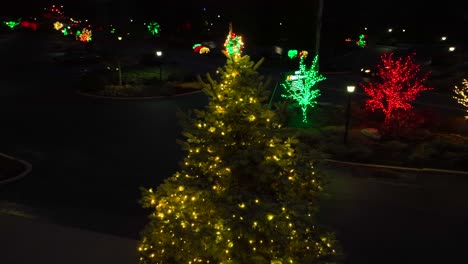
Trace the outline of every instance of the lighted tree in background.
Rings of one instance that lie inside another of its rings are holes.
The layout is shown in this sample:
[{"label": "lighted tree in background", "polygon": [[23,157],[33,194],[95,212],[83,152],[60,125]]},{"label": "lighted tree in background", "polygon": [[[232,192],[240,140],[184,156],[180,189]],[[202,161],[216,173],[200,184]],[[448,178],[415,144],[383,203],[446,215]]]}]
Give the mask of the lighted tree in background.
[{"label": "lighted tree in background", "polygon": [[295,75],[288,76],[286,80],[281,84],[284,88],[285,93],[281,96],[286,98],[291,99],[296,102],[302,111],[303,118],[303,122],[306,123],[308,122],[307,117],[307,112],[309,108],[313,108],[317,103],[317,99],[320,95],[320,91],[317,85],[319,82],[327,79],[319,73],[318,69],[318,55],[316,55],[309,69],[307,69],[305,62],[305,58],[307,55],[307,53],[303,53],[304,55],[300,57],[299,66],[299,70],[295,72]]},{"label": "lighted tree in background", "polygon": [[63,23],[62,23],[58,21],[56,21],[53,25],[55,30],[60,30],[64,27]]},{"label": "lighted tree in background", "polygon": [[84,42],[88,42],[92,41],[92,31],[84,27],[82,31],[77,31],[76,36],[79,41]]},{"label": "lighted tree in background", "polygon": [[453,98],[457,100],[458,103],[465,107],[466,112],[465,119],[468,119],[468,82],[465,78],[462,83],[462,86],[455,86],[454,88],[454,92],[455,94]]},{"label": "lighted tree in background", "polygon": [[414,54],[404,57],[394,58],[394,53],[386,53],[381,56],[381,61],[377,67],[376,75],[379,80],[367,83],[361,83],[361,86],[370,98],[366,100],[366,108],[371,111],[382,110],[385,116],[384,124],[388,125],[394,112],[397,110],[409,111],[412,107],[411,102],[413,102],[422,91],[430,90],[433,88],[427,88],[423,84],[429,75],[429,72],[425,73],[421,73],[420,66],[415,63]]},{"label": "lighted tree in background", "polygon": [[313,161],[298,149],[299,142],[295,139],[282,136],[277,114],[264,103],[268,98],[267,88],[268,82],[256,72],[262,61],[255,64],[249,56],[229,55],[226,65],[218,70],[219,75],[214,80],[208,73],[205,82],[199,78],[209,99],[206,109],[195,111],[195,117],[185,116],[183,125],[185,140],[182,144],[187,153],[177,172],[166,180],[155,191],[151,189],[143,190],[142,205],[151,210],[149,222],[143,232],[138,250],[141,263],[253,263],[257,264],[286,263],[332,263],[337,254],[336,245],[333,234],[322,231],[316,221],[319,197],[324,188],[323,175],[315,171]]},{"label": "lighted tree in background", "polygon": [[289,50],[288,53],[287,52],[289,58],[292,59],[297,58],[298,54],[298,50]]},{"label": "lighted tree in background", "polygon": [[4,24],[8,26],[9,28],[13,30],[15,28],[19,25],[20,25],[20,21],[4,21]]},{"label": "lighted tree in background", "polygon": [[367,35],[362,34],[359,36],[359,40],[357,42],[356,40],[356,45],[362,48],[365,48],[367,45]]},{"label": "lighted tree in background", "polygon": [[159,23],[155,22],[150,22],[147,24],[147,28],[150,33],[154,36],[158,36],[159,35],[161,30],[160,27]]}]

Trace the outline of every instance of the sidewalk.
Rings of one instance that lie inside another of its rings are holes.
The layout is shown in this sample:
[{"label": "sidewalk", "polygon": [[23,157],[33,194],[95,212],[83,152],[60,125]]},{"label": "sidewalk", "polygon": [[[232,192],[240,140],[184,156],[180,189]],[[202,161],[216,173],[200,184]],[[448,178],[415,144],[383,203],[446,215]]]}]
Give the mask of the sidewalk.
[{"label": "sidewalk", "polygon": [[22,217],[0,213],[0,243],[1,249],[0,263],[5,264],[29,264],[36,263],[59,264],[101,264],[105,263],[120,264],[128,264],[137,263],[137,241],[125,238],[102,234],[84,230],[60,226]]}]

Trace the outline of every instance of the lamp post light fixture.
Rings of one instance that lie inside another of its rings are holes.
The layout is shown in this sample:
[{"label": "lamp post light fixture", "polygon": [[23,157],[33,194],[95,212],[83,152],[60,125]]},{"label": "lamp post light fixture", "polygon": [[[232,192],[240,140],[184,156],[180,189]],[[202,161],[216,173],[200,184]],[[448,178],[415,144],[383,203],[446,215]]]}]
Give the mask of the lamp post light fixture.
[{"label": "lamp post light fixture", "polygon": [[347,140],[348,134],[349,125],[351,110],[351,98],[352,94],[355,90],[355,86],[353,85],[349,85],[345,88],[347,88],[348,97],[347,101],[346,116],[345,130],[344,137],[344,144],[347,144]]},{"label": "lamp post light fixture", "polygon": [[452,46],[453,47],[449,47],[448,51],[449,49],[449,52],[451,52],[455,51],[456,48]]},{"label": "lamp post light fixture", "polygon": [[448,38],[446,36],[442,36],[441,39],[441,41],[444,41]]},{"label": "lamp post light fixture", "polygon": [[159,50],[158,49],[155,53],[156,56],[158,60],[159,70],[159,81],[162,81],[162,63],[161,59],[162,59],[163,52]]}]

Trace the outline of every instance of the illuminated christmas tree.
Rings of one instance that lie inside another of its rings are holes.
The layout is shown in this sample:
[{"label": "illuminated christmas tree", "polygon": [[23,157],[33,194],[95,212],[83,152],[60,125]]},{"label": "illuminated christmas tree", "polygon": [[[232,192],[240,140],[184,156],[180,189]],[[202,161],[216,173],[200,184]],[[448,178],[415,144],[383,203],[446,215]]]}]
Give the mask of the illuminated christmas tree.
[{"label": "illuminated christmas tree", "polygon": [[425,87],[423,83],[427,79],[429,72],[425,73],[421,73],[419,65],[415,63],[414,54],[405,57],[395,58],[393,53],[387,53],[381,56],[381,61],[377,68],[376,76],[379,78],[376,82],[361,83],[361,86],[370,98],[366,100],[366,108],[371,111],[382,110],[385,116],[384,125],[388,125],[392,118],[392,114],[397,110],[407,111],[412,109],[411,102],[415,100],[419,94],[424,91],[433,89]]},{"label": "illuminated christmas tree", "polygon": [[303,118],[303,122],[307,124],[307,112],[309,108],[313,108],[317,103],[316,98],[320,96],[320,91],[317,85],[317,83],[326,79],[326,78],[319,73],[317,69],[318,63],[318,55],[316,55],[309,69],[308,70],[305,64],[305,59],[307,55],[306,50],[300,53],[303,54],[300,58],[299,66],[299,70],[294,73],[296,74],[287,76],[286,80],[281,84],[285,89],[285,94],[282,94],[282,98],[283,97],[294,100],[302,110]]},{"label": "illuminated christmas tree", "polygon": [[286,263],[332,263],[338,254],[337,245],[332,233],[324,232],[317,223],[316,217],[319,199],[324,187],[323,175],[315,171],[313,160],[301,153],[296,139],[283,136],[277,114],[264,103],[269,98],[266,89],[268,82],[256,72],[263,60],[253,63],[248,56],[228,55],[227,65],[218,70],[218,78],[213,78],[207,73],[206,82],[199,78],[209,99],[208,104],[204,110],[195,111],[195,116],[186,116],[183,123],[185,140],[182,144],[187,153],[177,172],[155,190],[143,189],[142,205],[151,210],[149,222],[143,232],[138,250],[141,263],[253,263],[257,264]]},{"label": "illuminated christmas tree", "polygon": [[465,119],[468,119],[468,81],[465,79],[464,79],[461,87],[455,86],[454,88],[454,92],[455,94],[453,98],[457,100],[457,102],[466,108],[466,112]]}]

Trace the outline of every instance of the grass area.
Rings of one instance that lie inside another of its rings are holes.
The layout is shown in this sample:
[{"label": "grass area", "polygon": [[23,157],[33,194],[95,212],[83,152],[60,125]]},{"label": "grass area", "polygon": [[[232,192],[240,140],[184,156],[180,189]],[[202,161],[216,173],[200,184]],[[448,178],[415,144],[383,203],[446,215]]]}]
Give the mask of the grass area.
[{"label": "grass area", "polygon": [[162,68],[149,66],[145,67],[135,67],[122,70],[122,85],[119,85],[119,75],[118,71],[113,71],[85,76],[79,85],[79,89],[84,92],[102,96],[125,97],[142,97],[169,96],[202,90],[201,85],[195,81],[195,77],[177,68],[168,66]]}]

